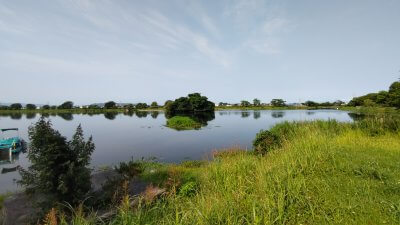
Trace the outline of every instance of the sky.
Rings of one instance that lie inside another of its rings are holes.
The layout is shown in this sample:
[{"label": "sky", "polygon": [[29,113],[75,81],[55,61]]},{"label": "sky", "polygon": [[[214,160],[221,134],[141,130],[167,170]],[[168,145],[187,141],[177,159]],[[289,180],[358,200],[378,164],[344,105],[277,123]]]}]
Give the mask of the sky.
[{"label": "sky", "polygon": [[389,85],[400,77],[400,0],[204,0],[200,1],[170,0],[0,0],[0,79],[1,87],[0,102],[15,102],[45,104],[60,104],[68,99],[78,104],[98,103],[113,100],[117,102],[150,102],[155,100],[159,103],[195,92],[200,92],[214,102],[237,102],[259,98],[263,103],[275,98],[282,98],[289,102],[349,100],[356,96],[388,89]]}]

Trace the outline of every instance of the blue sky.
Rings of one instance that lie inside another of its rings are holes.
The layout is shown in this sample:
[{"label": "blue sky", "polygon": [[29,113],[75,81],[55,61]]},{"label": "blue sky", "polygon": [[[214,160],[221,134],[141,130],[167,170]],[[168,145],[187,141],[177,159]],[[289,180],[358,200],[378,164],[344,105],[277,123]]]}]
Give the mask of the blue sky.
[{"label": "blue sky", "polygon": [[119,102],[157,101],[161,103],[168,99],[174,99],[192,92],[199,92],[207,96],[213,101],[238,102],[244,99],[258,98],[267,103],[273,98],[282,98],[290,102],[306,101],[310,99],[318,101],[348,100],[356,96],[385,89],[400,76],[400,0],[394,0],[221,0],[217,1],[151,0],[142,1],[124,0],[0,0],[0,61],[1,91],[0,102],[23,102],[59,104],[65,100],[71,100],[78,104],[83,104],[113,100]]}]

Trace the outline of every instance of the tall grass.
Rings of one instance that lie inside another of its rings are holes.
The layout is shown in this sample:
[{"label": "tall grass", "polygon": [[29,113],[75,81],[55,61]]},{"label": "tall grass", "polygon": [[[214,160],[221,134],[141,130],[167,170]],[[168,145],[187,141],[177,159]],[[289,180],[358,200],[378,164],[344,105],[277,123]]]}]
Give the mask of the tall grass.
[{"label": "tall grass", "polygon": [[[232,151],[226,154],[219,154],[218,160],[193,166],[178,165],[162,166],[154,173],[144,172],[145,178],[165,181],[177,176],[176,191],[159,200],[132,208],[127,205],[126,199],[122,202],[117,214],[110,224],[400,224],[400,134],[396,124],[397,129],[387,129],[387,122],[373,121],[352,124],[333,121],[294,122],[279,124],[270,130],[282,140],[280,147],[262,156],[243,151]],[[188,181],[196,184],[192,195],[184,195],[179,191]]]}]

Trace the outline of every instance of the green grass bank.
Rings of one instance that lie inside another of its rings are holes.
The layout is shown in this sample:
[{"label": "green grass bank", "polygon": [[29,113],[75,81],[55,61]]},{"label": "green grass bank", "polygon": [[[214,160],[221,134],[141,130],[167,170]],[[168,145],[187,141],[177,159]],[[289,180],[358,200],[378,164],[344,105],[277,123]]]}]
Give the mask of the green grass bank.
[{"label": "green grass bank", "polygon": [[183,116],[175,116],[173,117],[168,119],[166,123],[166,126],[177,130],[188,130],[197,129],[201,128],[201,124],[198,122],[189,117]]},{"label": "green grass bank", "polygon": [[148,202],[142,202],[136,207],[131,207],[127,200],[129,196],[125,197],[116,207],[117,213],[110,221],[99,221],[95,214],[85,215],[81,212],[74,214],[73,224],[93,224],[97,223],[110,224],[400,224],[400,124],[398,120],[388,121],[380,119],[352,123],[331,121],[295,122],[276,125],[270,131],[279,137],[280,145],[264,155],[257,155],[252,152],[234,148],[214,153],[214,160],[207,162],[194,161],[175,164],[144,163],[141,178],[167,188],[168,194],[161,198]]}]

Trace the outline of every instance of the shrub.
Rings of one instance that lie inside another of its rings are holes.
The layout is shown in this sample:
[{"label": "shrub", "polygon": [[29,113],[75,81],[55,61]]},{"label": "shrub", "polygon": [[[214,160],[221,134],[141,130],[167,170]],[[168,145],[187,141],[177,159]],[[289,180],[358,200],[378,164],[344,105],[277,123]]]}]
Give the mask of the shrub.
[{"label": "shrub", "polygon": [[121,162],[119,166],[115,168],[117,172],[123,175],[129,177],[127,178],[132,178],[142,173],[144,169],[142,163],[137,161],[130,161],[128,162]]},{"label": "shrub", "polygon": [[214,102],[208,101],[207,97],[199,95],[201,94],[199,93],[193,93],[191,94],[190,94],[186,97],[181,97],[177,99],[175,99],[175,101],[166,102],[165,107],[166,113],[172,115],[174,115],[178,113],[184,113],[205,112],[214,112],[215,106]]},{"label": "shrub", "polygon": [[33,110],[37,108],[36,105],[32,104],[27,104],[26,107],[26,109],[31,110]]},{"label": "shrub", "polygon": [[182,116],[175,116],[167,120],[167,127],[173,128],[177,130],[186,130],[197,129],[201,128],[201,124],[192,119],[193,118]]},{"label": "shrub", "polygon": [[67,101],[65,102],[59,106],[57,107],[60,109],[72,109],[74,105],[72,101]]},{"label": "shrub", "polygon": [[105,103],[104,106],[105,109],[111,109],[116,108],[116,103],[113,101],[109,101]]},{"label": "shrub", "polygon": [[22,105],[19,103],[13,103],[15,104],[11,104],[9,108],[13,110],[18,110],[22,109]]},{"label": "shrub", "polygon": [[255,139],[253,142],[254,151],[258,154],[265,154],[269,152],[272,149],[278,146],[279,144],[279,137],[271,132],[266,130],[262,130],[258,133],[257,134]]},{"label": "shrub", "polygon": [[89,165],[90,157],[95,148],[91,136],[88,141],[84,141],[83,131],[80,125],[78,127],[71,141],[67,141],[58,131],[53,129],[51,122],[42,116],[37,123],[29,127],[28,133],[30,141],[30,148],[27,156],[31,163],[27,170],[23,169],[19,170],[22,179],[17,182],[25,187],[27,193],[31,194],[40,193],[46,196],[45,202],[47,207],[51,207],[56,202],[67,202],[74,205],[81,201],[91,188],[90,175],[90,170],[87,166]]}]

